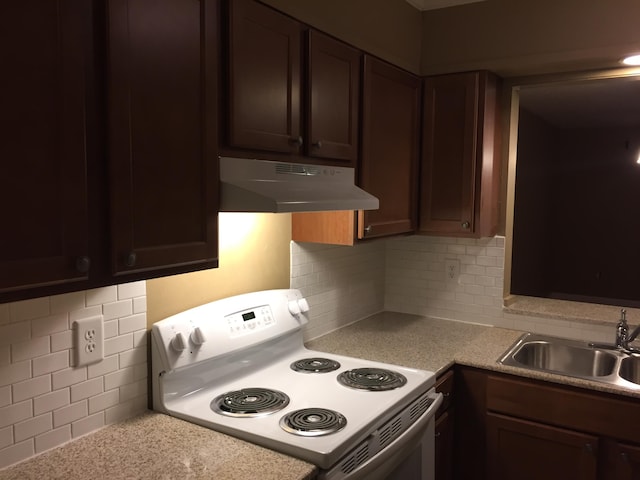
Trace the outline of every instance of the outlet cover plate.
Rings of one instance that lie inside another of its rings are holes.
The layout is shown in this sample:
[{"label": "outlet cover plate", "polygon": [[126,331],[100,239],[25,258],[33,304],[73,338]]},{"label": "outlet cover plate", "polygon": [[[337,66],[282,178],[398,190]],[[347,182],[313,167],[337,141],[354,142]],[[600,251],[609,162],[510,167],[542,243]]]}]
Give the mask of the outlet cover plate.
[{"label": "outlet cover plate", "polygon": [[78,367],[95,363],[104,359],[104,338],[103,315],[96,316],[73,321],[73,335],[75,355],[75,366]]}]

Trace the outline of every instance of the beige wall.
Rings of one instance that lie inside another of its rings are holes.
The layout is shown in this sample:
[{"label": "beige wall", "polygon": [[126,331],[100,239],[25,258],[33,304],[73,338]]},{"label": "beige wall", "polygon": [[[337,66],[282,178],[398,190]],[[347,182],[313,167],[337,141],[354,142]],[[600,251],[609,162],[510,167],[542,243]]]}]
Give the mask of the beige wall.
[{"label": "beige wall", "polygon": [[586,1],[582,0],[489,0],[484,2],[425,12],[423,18],[422,74],[441,73],[486,68],[505,76],[614,67],[620,57],[631,52],[640,51],[640,37],[637,23],[640,16],[640,2],[633,0]]},{"label": "beige wall", "polygon": [[262,0],[267,4],[300,20],[359,48],[415,73],[419,73],[421,57],[421,13],[403,0]]},{"label": "beige wall", "polygon": [[290,256],[291,222],[290,214],[249,214],[221,213],[219,224],[220,249],[219,254],[219,268],[155,279],[147,281],[147,323],[149,327],[155,322],[180,311],[218,299],[252,291],[279,288],[289,288],[290,278]]}]

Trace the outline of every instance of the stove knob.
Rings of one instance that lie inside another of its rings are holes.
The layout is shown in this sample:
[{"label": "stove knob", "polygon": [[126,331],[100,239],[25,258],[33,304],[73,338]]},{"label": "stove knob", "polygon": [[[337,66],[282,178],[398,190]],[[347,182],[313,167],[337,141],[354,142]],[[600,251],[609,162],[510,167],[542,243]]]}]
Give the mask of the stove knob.
[{"label": "stove knob", "polygon": [[306,299],[305,298],[301,298],[297,302],[302,313],[306,313],[308,312],[310,308],[308,303]]},{"label": "stove knob", "polygon": [[171,345],[174,350],[178,352],[184,351],[187,345],[187,344],[186,340],[184,336],[181,332],[178,332],[171,341]]},{"label": "stove knob", "polygon": [[201,345],[206,342],[206,338],[203,332],[200,327],[196,327],[193,331],[190,336],[191,341],[196,345]]},{"label": "stove knob", "polygon": [[292,315],[296,316],[300,314],[301,310],[297,300],[291,300],[293,301],[289,301],[288,306],[289,311]]}]

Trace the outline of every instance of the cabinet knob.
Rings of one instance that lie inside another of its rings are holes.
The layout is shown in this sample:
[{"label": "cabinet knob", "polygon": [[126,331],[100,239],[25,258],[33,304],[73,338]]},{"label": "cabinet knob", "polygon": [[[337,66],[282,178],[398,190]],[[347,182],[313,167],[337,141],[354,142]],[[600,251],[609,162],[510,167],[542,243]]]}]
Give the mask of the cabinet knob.
[{"label": "cabinet knob", "polygon": [[371,233],[372,229],[372,227],[373,226],[369,225],[364,228],[365,235],[366,234],[367,234]]},{"label": "cabinet knob", "polygon": [[590,443],[586,443],[584,447],[584,449],[588,454],[592,454],[594,453],[594,449],[592,444]]},{"label": "cabinet knob", "polygon": [[469,229],[470,227],[470,222],[468,221],[466,221],[461,224],[461,225],[463,229]]},{"label": "cabinet knob", "polygon": [[290,144],[297,147],[301,147],[302,146],[304,142],[302,137],[300,136],[296,137],[298,138],[291,138],[289,142],[290,142]]},{"label": "cabinet knob", "polygon": [[137,256],[135,252],[129,252],[126,256],[124,262],[126,267],[131,267],[135,266],[137,260]]},{"label": "cabinet knob", "polygon": [[88,256],[81,256],[76,258],[76,270],[81,273],[86,273],[89,271],[90,267],[90,260]]},{"label": "cabinet knob", "polygon": [[321,149],[323,144],[321,140],[318,141],[313,143],[312,146],[317,149]]},{"label": "cabinet knob", "polygon": [[626,463],[630,462],[629,461],[629,457],[627,453],[626,452],[622,452],[620,455],[622,460]]}]

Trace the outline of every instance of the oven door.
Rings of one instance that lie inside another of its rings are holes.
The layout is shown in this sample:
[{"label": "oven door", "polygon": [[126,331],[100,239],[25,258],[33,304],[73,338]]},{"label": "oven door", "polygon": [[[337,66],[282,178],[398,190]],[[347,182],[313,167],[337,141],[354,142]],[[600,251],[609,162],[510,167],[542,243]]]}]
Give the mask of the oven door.
[{"label": "oven door", "polygon": [[443,400],[443,395],[432,390],[428,393],[433,402],[417,421],[384,449],[354,470],[346,474],[337,468],[321,472],[317,478],[321,480],[434,480],[435,442],[435,415]]}]

